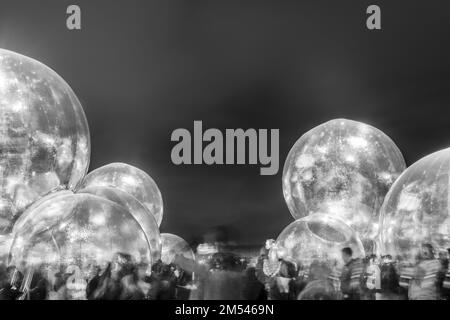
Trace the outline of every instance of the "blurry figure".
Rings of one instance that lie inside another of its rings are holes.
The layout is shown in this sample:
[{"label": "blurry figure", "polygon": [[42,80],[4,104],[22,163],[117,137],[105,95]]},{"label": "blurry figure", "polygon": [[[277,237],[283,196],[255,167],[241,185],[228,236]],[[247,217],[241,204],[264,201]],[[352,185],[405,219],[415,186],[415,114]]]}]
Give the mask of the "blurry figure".
[{"label": "blurry figure", "polygon": [[[447,264],[447,270],[445,275],[444,278],[442,286],[442,298],[446,300],[450,300],[450,270]],[[447,249],[447,257],[450,257],[450,249]]]},{"label": "blurry figure", "polygon": [[449,296],[449,292],[444,286],[445,281],[446,279],[446,275],[448,271],[449,267],[449,260],[447,250],[443,251],[439,251],[439,261],[441,265],[441,267],[438,273],[437,278],[437,285],[440,296],[441,299],[448,300]]},{"label": "blurry figure", "polygon": [[122,290],[120,296],[120,300],[144,300],[145,295],[138,283],[139,278],[137,269],[133,267],[122,277],[121,282],[121,286]]},{"label": "blurry figure", "polygon": [[164,264],[160,261],[153,270],[152,276],[151,285],[149,296],[151,300],[174,300],[176,297],[176,278],[171,265]]},{"label": "blurry figure", "polygon": [[134,290],[135,288],[132,282],[132,279],[126,277],[133,274],[135,270],[131,255],[124,253],[116,253],[112,262],[107,264],[104,272],[100,275],[96,275],[87,283],[86,291],[88,299],[97,300],[118,300],[122,298],[128,298],[133,297]]},{"label": "blurry figure", "polygon": [[408,268],[403,268],[401,274],[404,274],[399,277],[397,269],[395,263],[390,255],[382,256],[382,260],[380,268],[381,282],[381,290],[378,296],[378,300],[399,300],[402,295],[402,288],[406,288],[409,286],[408,273]]},{"label": "blurry figure", "polygon": [[140,289],[144,295],[143,299],[148,300],[149,298],[149,292],[151,287],[150,280],[151,282],[150,277],[147,273],[148,265],[145,263],[140,263],[137,267],[137,284]]},{"label": "blurry figure", "polygon": [[[47,266],[43,264],[38,267],[37,271],[29,270],[27,284],[28,290],[23,290],[24,294],[25,294],[27,299],[32,300],[43,300],[47,299],[48,292],[49,287],[49,283],[45,276],[47,272]],[[29,287],[28,285],[29,282]]]},{"label": "blurry figure", "polygon": [[436,300],[439,298],[438,279],[438,273],[441,268],[441,263],[434,256],[434,251],[431,244],[423,244],[414,269],[414,273],[409,287],[408,296],[410,300]]},{"label": "blurry figure", "polygon": [[108,286],[111,276],[112,263],[108,263],[103,271],[98,272],[89,282],[86,289],[88,300],[107,300],[106,291],[107,293]]},{"label": "blurry figure", "polygon": [[256,300],[260,301],[267,300],[267,293],[264,284],[260,281],[258,279],[256,275],[256,271],[255,267],[250,267],[246,269],[245,276],[244,297],[245,300]]},{"label": "blurry figure", "polygon": [[333,284],[332,274],[332,270],[328,267],[326,263],[320,262],[316,260],[311,263],[308,276],[308,281],[306,285],[303,289],[298,296],[297,300],[337,300],[337,294],[335,288]]},{"label": "blurry figure", "polygon": [[343,296],[343,300],[359,300],[361,297],[361,286],[363,269],[362,262],[358,259],[353,259],[353,253],[352,248],[346,247],[341,250],[342,258],[344,265],[340,278],[341,284],[341,289]]},{"label": "blurry figure", "polygon": [[176,280],[177,285],[176,288],[176,299],[179,300],[188,300],[191,292],[192,286],[193,275],[189,272],[181,268],[177,265],[175,265],[174,268],[174,273]]},{"label": "blurry figure", "polygon": [[371,255],[369,258],[368,265],[365,272],[366,278],[367,298],[370,300],[381,300],[380,293],[381,295],[381,272],[377,259],[376,255]]},{"label": "blurry figure", "polygon": [[10,266],[6,268],[4,264],[0,264],[0,300],[14,300],[18,298],[21,294],[19,289],[23,279],[23,276],[18,269],[14,266]]},{"label": "blurry figure", "polygon": [[191,273],[195,273],[197,280],[198,289],[191,293],[190,299],[207,300],[242,300],[244,289],[244,277],[242,267],[240,260],[237,256],[231,253],[223,252],[218,252],[213,255],[206,265],[192,260],[187,259],[181,255],[177,255],[174,262],[183,269]]},{"label": "blurry figure", "polygon": [[97,266],[93,265],[92,265],[89,271],[88,276],[86,290],[86,296],[88,300],[93,300],[94,298],[94,294],[97,288],[99,287],[101,278],[101,268]]}]

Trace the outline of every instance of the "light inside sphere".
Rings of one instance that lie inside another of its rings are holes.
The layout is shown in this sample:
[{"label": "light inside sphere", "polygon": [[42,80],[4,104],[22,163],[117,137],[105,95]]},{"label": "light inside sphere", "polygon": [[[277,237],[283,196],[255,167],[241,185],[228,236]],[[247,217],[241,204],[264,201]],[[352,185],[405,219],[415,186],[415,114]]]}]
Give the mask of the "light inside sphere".
[{"label": "light inside sphere", "polygon": [[378,232],[377,228],[380,208],[384,198],[390,187],[405,168],[405,162],[401,153],[397,147],[389,137],[379,130],[363,123],[344,119],[336,119],[317,126],[300,137],[289,152],[284,167],[282,180],[284,196],[292,216],[296,219],[319,212],[329,214],[339,218],[356,230],[362,240],[374,240]]},{"label": "light inside sphere", "polygon": [[431,244],[436,252],[450,248],[450,147],[429,155],[421,159],[409,167],[397,180],[387,195],[381,209],[380,220],[380,239],[383,252],[405,262],[414,262],[422,244]]},{"label": "light inside sphere", "polygon": [[143,171],[130,165],[122,163],[112,163],[101,167],[89,173],[83,180],[79,188],[80,189],[99,186],[117,188],[128,193],[134,197],[147,207],[154,216],[159,227],[161,223],[163,215],[163,202],[160,190],[153,179]]},{"label": "light inside sphere", "polygon": [[[151,254],[149,244],[144,232],[139,224],[125,208],[109,200],[89,194],[75,194],[56,197],[34,209],[38,211],[32,216],[43,217],[49,214],[40,212],[46,210],[52,203],[55,207],[51,209],[55,214],[57,206],[60,212],[59,216],[52,219],[47,219],[48,224],[36,226],[31,223],[25,224],[15,233],[10,252],[10,264],[16,266],[25,274],[39,270],[48,279],[52,279],[51,273],[63,269],[67,274],[69,269],[78,270],[81,277],[80,282],[86,286],[93,269],[99,268],[104,270],[107,265],[114,263],[118,256],[127,257],[135,263],[149,263]],[[78,293],[85,294],[86,290],[82,288]]]},{"label": "light inside sphere", "polygon": [[55,72],[40,62],[13,52],[0,49],[0,175],[1,179],[0,192],[0,235],[10,232],[13,223],[31,203],[53,190],[67,188],[74,188],[87,172],[90,154],[90,141],[88,125],[81,104],[68,84]]},{"label": "light inside sphere", "polygon": [[331,272],[334,267],[342,265],[341,250],[346,247],[350,247],[353,251],[353,258],[360,258],[364,257],[365,253],[362,243],[355,231],[341,220],[327,214],[317,213],[294,221],[285,228],[278,237],[269,255],[271,257],[275,256],[294,263],[301,269],[307,269],[314,263],[319,263],[327,266]]},{"label": "light inside sphere", "polygon": [[162,245],[162,250],[161,259],[163,263],[167,264],[171,264],[174,260],[177,255],[182,255],[185,259],[195,260],[195,256],[191,248],[187,242],[179,236],[169,233],[161,233]]},{"label": "light inside sphere", "polygon": [[161,241],[159,229],[155,218],[149,210],[139,201],[128,193],[116,188],[96,186],[98,187],[89,187],[78,191],[79,194],[86,193],[95,195],[109,200],[123,207],[131,213],[141,226],[145,233],[150,246],[152,258],[151,262],[153,263],[160,259],[161,255]]},{"label": "light inside sphere", "polygon": [[[61,190],[50,193],[44,196],[29,206],[17,220],[14,225],[12,231],[12,236],[19,232],[31,233],[35,230],[44,229],[50,225],[54,224],[64,214],[70,213],[71,208],[76,203],[68,196],[75,194],[71,191],[67,190]],[[64,206],[65,210],[61,210]]]}]

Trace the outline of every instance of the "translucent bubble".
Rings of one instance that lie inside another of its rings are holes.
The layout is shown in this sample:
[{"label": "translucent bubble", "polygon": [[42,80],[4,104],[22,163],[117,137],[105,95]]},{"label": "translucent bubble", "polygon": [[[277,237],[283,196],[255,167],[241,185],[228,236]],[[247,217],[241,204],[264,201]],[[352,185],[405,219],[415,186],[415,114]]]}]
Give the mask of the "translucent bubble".
[{"label": "translucent bubble", "polygon": [[152,262],[155,262],[161,258],[161,241],[159,229],[155,218],[143,204],[131,195],[126,192],[116,188],[96,186],[98,187],[88,187],[77,192],[80,193],[87,193],[102,197],[107,199],[125,208],[131,213],[141,226],[145,233],[149,242],[152,256]]},{"label": "translucent bubble", "polygon": [[149,262],[151,258],[150,247],[143,229],[130,213],[123,207],[109,200],[89,194],[60,194],[35,207],[28,220],[23,222],[21,226],[14,235],[10,253],[10,263],[20,267],[24,272],[44,266],[57,269],[61,266],[76,266],[84,273],[88,273],[93,266],[100,267],[112,262],[117,254],[128,255],[136,262]]},{"label": "translucent bubble", "polygon": [[0,233],[6,233],[10,231],[13,223],[26,207],[42,196],[53,190],[65,188],[74,188],[87,172],[90,154],[90,142],[88,126],[81,104],[67,83],[51,69],[37,61],[13,52],[0,49],[0,176],[2,180],[0,188]]},{"label": "translucent bubble", "polygon": [[355,231],[341,220],[327,214],[318,213],[299,219],[293,222],[284,229],[278,237],[274,246],[269,254],[270,257],[274,256],[273,250],[277,257],[294,263],[300,268],[309,268],[314,262],[328,265],[327,266],[331,269],[342,264],[341,257],[341,250],[346,247],[350,247],[353,251],[353,258],[360,258],[365,256],[363,245]]},{"label": "translucent bubble", "polygon": [[394,184],[387,195],[381,209],[380,222],[380,239],[383,252],[401,260],[413,262],[422,244],[431,244],[436,251],[450,249],[450,182],[449,178],[450,170],[450,148],[436,152],[421,159],[409,167]]},{"label": "translucent bubble", "polygon": [[71,205],[75,204],[69,196],[75,194],[69,190],[61,190],[50,193],[44,196],[29,206],[17,220],[14,225],[12,231],[12,235],[13,235],[20,231],[24,232],[33,232],[33,230],[39,230],[47,227],[55,222],[55,219],[59,219],[62,212],[61,210],[62,206],[67,205],[68,211],[70,211]]},{"label": "translucent bubble", "polygon": [[290,211],[294,218],[300,218],[316,212],[326,213],[340,218],[357,231],[362,240],[373,240],[377,233],[379,210],[385,195],[393,183],[405,168],[405,163],[401,153],[391,139],[379,130],[368,125],[354,121],[342,119],[336,119],[317,126],[302,136],[293,146],[286,160],[283,172],[283,193]]},{"label": "translucent bubble", "polygon": [[162,220],[163,214],[163,203],[161,194],[159,188],[151,177],[143,171],[130,165],[121,163],[112,163],[101,167],[89,173],[81,183],[80,189],[88,187],[101,186],[114,187],[126,192],[133,196],[149,209],[154,216],[159,226]]},{"label": "translucent bubble", "polygon": [[190,246],[185,240],[178,236],[173,234],[167,233],[161,233],[162,245],[162,250],[161,259],[163,263],[168,264],[172,263],[174,260],[176,255],[181,255],[190,260],[195,260],[195,256]]}]

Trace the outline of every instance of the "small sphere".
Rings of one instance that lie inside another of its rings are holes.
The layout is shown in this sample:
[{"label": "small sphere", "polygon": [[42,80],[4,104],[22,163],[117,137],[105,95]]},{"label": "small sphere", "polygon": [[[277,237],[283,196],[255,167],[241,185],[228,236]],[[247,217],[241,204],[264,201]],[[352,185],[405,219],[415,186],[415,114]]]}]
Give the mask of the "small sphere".
[{"label": "small sphere", "polygon": [[187,242],[179,236],[169,233],[161,233],[162,245],[162,250],[161,259],[163,263],[168,264],[172,263],[177,255],[182,255],[185,259],[195,260],[195,256],[191,248]]},{"label": "small sphere", "polygon": [[271,250],[275,250],[275,252],[270,252],[269,256],[275,256],[294,263],[301,269],[310,267],[314,262],[318,263],[325,264],[331,269],[334,267],[342,264],[341,257],[341,250],[346,247],[352,248],[354,258],[362,258],[365,254],[363,246],[356,232],[341,220],[327,214],[317,213],[294,221],[283,230],[276,240],[275,245]]},{"label": "small sphere", "polygon": [[163,216],[163,202],[161,193],[155,181],[147,174],[143,171],[130,165],[122,163],[112,163],[101,167],[91,172],[85,177],[80,185],[79,189],[98,186],[119,188],[119,189],[130,194],[147,207],[154,216],[157,222],[158,226],[160,226]]}]

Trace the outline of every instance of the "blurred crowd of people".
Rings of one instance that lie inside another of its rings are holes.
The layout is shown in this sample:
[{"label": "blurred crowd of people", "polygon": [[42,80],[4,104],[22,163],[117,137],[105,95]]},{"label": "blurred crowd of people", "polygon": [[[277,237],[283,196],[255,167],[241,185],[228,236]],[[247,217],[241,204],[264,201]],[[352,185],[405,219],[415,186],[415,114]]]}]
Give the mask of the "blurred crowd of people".
[{"label": "blurred crowd of people", "polygon": [[[378,256],[373,254],[362,259],[353,257],[352,249],[347,247],[341,250],[342,261],[340,265],[318,260],[312,262],[307,269],[282,259],[270,266],[266,267],[270,260],[266,258],[268,251],[264,252],[258,262],[262,266],[259,279],[265,284],[269,299],[318,300],[450,300],[450,282],[449,261],[450,249],[435,256],[433,247],[429,244],[423,244],[415,262],[411,263],[395,260],[390,255]],[[274,271],[272,275],[263,268],[272,268]]]},{"label": "blurred crowd of people", "polygon": [[165,264],[160,260],[150,266],[144,263],[135,263],[130,255],[123,253],[117,253],[112,261],[101,266],[90,265],[80,268],[77,264],[61,265],[55,271],[53,266],[43,265],[22,271],[14,266],[0,265],[0,300],[74,299],[79,300],[171,300],[175,299],[208,300],[361,300],[427,300],[450,299],[449,252],[440,252],[436,257],[432,245],[424,244],[414,263],[407,264],[396,261],[389,255],[379,257],[373,254],[363,259],[353,257],[352,248],[341,248],[342,263],[332,265],[324,261],[312,261],[307,268],[283,259],[273,259],[269,257],[269,248],[264,246],[258,257],[251,259],[229,252],[216,252],[206,259],[191,260],[177,254],[171,264]]}]

